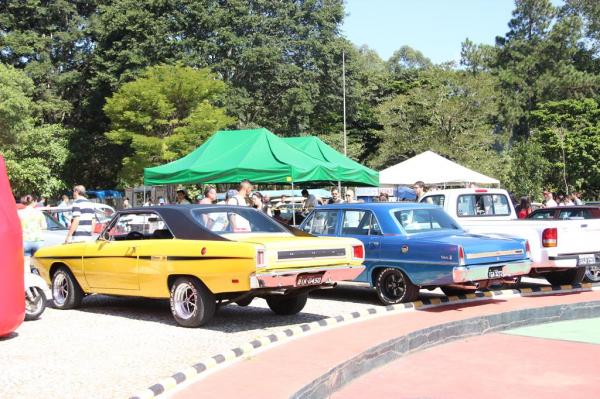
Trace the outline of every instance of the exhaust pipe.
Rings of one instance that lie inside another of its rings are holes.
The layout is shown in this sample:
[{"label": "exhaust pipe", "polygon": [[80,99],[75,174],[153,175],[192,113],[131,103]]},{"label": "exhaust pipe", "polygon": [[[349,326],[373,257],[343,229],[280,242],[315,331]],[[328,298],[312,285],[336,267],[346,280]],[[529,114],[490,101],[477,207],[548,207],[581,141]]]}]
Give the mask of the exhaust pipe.
[{"label": "exhaust pipe", "polygon": [[446,285],[449,287],[457,289],[471,290],[475,290],[480,288],[481,286],[479,282],[467,282],[469,283],[460,284],[456,284]]}]

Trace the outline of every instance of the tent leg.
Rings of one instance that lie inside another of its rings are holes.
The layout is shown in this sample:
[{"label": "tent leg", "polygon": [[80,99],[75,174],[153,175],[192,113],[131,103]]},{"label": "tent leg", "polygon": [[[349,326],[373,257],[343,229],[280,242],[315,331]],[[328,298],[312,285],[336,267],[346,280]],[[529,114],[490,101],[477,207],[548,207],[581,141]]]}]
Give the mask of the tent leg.
[{"label": "tent leg", "polygon": [[291,194],[292,200],[292,211],[293,215],[292,218],[292,223],[295,227],[296,223],[295,210],[295,198],[294,187],[294,183],[292,180],[291,184],[292,190],[292,196]]}]

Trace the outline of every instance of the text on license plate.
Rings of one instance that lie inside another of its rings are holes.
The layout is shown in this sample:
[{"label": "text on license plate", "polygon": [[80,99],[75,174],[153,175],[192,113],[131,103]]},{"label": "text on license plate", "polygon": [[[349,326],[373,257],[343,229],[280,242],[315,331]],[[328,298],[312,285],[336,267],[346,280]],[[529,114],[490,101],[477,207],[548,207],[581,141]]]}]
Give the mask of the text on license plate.
[{"label": "text on license plate", "polygon": [[488,270],[488,278],[491,279],[495,279],[504,277],[503,272],[503,266],[496,266],[494,267],[490,267]]},{"label": "text on license plate", "polygon": [[592,265],[596,263],[595,255],[593,254],[586,254],[582,255],[578,255],[578,266]]},{"label": "text on license plate", "polygon": [[299,286],[303,286],[320,285],[322,282],[322,274],[302,274],[297,277],[296,285]]}]

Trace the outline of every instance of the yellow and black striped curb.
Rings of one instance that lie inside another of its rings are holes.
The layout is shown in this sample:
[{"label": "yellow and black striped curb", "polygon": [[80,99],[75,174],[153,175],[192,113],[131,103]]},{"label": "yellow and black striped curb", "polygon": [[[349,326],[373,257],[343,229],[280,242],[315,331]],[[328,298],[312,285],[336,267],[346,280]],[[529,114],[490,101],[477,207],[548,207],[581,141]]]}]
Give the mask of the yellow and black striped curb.
[{"label": "yellow and black striped curb", "polygon": [[370,308],[295,326],[262,337],[249,342],[238,347],[213,356],[170,376],[134,395],[130,399],[143,399],[157,397],[185,382],[216,368],[248,356],[263,348],[309,333],[322,330],[371,316],[384,315],[400,312],[413,311],[418,309],[485,300],[500,296],[526,296],[550,294],[560,292],[573,292],[595,290],[600,290],[600,283],[585,283],[584,284],[553,286],[547,286],[502,290],[486,290],[479,292],[462,295],[436,298],[427,298],[414,302]]}]

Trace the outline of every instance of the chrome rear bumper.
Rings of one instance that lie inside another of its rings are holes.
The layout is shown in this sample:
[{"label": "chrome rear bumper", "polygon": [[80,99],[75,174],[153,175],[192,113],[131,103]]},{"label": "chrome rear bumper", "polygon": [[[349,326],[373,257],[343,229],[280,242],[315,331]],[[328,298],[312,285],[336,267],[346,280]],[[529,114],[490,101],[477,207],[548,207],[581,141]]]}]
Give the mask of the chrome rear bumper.
[{"label": "chrome rear bumper", "polygon": [[[344,266],[318,267],[301,269],[281,270],[255,274],[250,277],[250,286],[252,289],[261,288],[273,288],[298,287],[297,280],[299,275],[315,274],[321,276],[321,284],[315,284],[316,288],[321,285],[330,285],[342,281],[346,281],[353,280],[357,277],[364,271],[365,267],[361,265],[357,266],[343,265]],[[304,288],[306,285],[302,285]]]},{"label": "chrome rear bumper", "polygon": [[477,265],[453,267],[453,279],[454,283],[465,283],[492,279],[488,273],[490,267],[502,267],[503,277],[515,277],[529,274],[531,269],[532,262],[529,260],[523,260],[523,261],[504,263]]}]

